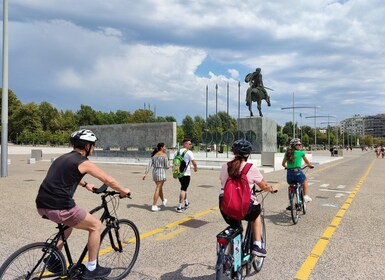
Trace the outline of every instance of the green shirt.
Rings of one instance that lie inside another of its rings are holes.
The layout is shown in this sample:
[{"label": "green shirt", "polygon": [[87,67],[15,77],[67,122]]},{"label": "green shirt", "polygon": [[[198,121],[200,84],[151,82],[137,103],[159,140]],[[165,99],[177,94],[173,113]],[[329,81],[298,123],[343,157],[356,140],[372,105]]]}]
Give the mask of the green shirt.
[{"label": "green shirt", "polygon": [[[288,160],[287,163],[287,167],[288,169],[299,168],[302,166],[302,159],[305,155],[305,152],[301,150],[295,150],[294,153],[294,162],[292,163],[291,164]],[[287,159],[287,156],[286,157]]]}]

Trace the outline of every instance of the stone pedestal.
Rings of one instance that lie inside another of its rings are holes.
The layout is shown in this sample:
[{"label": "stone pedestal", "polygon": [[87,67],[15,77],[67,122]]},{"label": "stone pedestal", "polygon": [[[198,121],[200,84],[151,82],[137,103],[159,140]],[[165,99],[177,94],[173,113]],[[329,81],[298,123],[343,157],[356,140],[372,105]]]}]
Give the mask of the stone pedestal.
[{"label": "stone pedestal", "polygon": [[277,146],[277,124],[274,120],[264,117],[256,117],[243,117],[238,120],[238,130],[244,133],[246,140],[250,141],[253,145],[253,153],[272,152],[276,152]]}]

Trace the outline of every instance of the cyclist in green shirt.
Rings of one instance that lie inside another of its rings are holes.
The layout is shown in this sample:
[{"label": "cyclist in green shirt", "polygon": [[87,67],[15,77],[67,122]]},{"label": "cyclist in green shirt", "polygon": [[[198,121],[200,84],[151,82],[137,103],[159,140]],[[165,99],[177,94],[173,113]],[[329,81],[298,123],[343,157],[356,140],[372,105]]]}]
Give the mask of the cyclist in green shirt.
[{"label": "cyclist in green shirt", "polygon": [[[302,164],[302,159],[309,168],[315,168],[309,161],[306,157],[305,153],[302,149],[302,144],[300,138],[295,138],[290,141],[290,147],[285,154],[284,158],[282,162],[282,166],[287,170],[287,180],[288,184],[294,183],[298,182],[302,184],[304,193],[304,198],[305,202],[311,202],[312,200],[308,193],[308,181],[306,177],[301,168]],[[289,208],[288,210],[290,210],[290,205]]]}]

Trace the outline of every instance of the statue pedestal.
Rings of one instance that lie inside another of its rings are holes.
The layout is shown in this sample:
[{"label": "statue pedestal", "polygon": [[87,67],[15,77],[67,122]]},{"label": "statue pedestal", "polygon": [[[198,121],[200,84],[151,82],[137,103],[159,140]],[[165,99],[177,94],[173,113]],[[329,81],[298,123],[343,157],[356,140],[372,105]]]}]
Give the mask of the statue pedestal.
[{"label": "statue pedestal", "polygon": [[238,119],[238,130],[244,133],[246,140],[250,141],[253,145],[253,153],[272,152],[276,152],[277,146],[277,124],[274,120],[264,117],[254,117],[243,117]]}]

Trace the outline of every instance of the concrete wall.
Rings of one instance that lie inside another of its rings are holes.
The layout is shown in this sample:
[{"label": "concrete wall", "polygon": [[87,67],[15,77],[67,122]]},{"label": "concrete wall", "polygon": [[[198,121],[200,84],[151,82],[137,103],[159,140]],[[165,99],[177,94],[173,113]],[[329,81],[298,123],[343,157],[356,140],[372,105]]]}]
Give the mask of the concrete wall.
[{"label": "concrete wall", "polygon": [[156,123],[124,124],[103,125],[83,126],[81,129],[85,128],[93,131],[98,138],[96,147],[101,148],[104,150],[117,149],[124,151],[131,147],[135,148],[139,148],[139,150],[150,147],[155,147],[160,142],[165,143],[167,147],[176,147],[176,122],[158,122]]},{"label": "concrete wall", "polygon": [[257,153],[268,152],[276,152],[277,146],[277,124],[274,120],[264,117],[244,117],[239,119],[239,125],[238,129],[246,134],[246,140],[247,138],[247,132],[250,131],[254,133],[256,137],[254,141],[252,141],[253,147],[253,152]]}]

